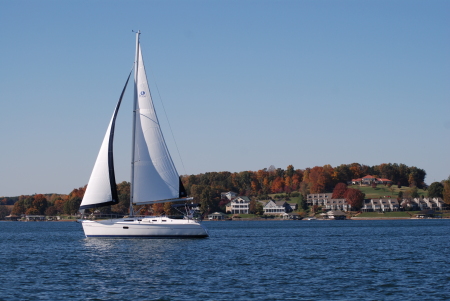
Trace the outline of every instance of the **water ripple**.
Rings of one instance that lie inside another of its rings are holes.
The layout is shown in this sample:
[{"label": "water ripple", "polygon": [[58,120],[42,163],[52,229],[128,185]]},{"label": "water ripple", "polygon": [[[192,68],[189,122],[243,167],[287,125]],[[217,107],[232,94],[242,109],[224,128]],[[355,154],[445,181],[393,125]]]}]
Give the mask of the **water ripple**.
[{"label": "water ripple", "polygon": [[147,300],[370,300],[445,300],[450,298],[447,288],[450,278],[449,241],[450,220],[424,221],[340,221],[318,222],[311,221],[217,222],[206,223],[211,235],[209,239],[164,240],[114,239],[85,239],[79,224],[59,222],[0,222],[0,252],[2,293],[0,300],[47,300],[51,299],[96,300],[121,300],[133,298]]}]

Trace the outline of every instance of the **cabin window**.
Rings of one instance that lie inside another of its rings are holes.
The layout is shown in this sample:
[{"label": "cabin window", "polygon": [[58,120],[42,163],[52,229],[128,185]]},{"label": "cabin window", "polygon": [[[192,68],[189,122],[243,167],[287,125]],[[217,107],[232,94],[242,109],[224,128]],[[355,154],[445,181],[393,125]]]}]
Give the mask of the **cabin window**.
[{"label": "cabin window", "polygon": [[129,227],[128,226],[124,226],[123,229],[128,229]]},{"label": "cabin window", "polygon": [[152,220],[152,222],[157,222],[157,220]]},{"label": "cabin window", "polygon": [[162,222],[166,222],[168,220],[162,220]]}]

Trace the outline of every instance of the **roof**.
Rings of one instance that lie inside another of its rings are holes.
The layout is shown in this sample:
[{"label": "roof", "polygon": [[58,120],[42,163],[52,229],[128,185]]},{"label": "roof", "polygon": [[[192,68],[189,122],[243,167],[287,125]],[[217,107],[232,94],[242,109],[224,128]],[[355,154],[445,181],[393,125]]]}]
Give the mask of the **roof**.
[{"label": "roof", "polygon": [[250,203],[250,199],[248,197],[244,196],[239,196],[237,197],[230,202],[236,203],[240,201],[238,200],[242,200],[246,203]]},{"label": "roof", "polygon": [[283,200],[279,200],[281,201],[275,201],[275,204],[278,206],[282,206],[287,202]]},{"label": "roof", "polygon": [[346,215],[345,213],[340,210],[331,210],[327,212],[328,215],[331,216],[329,215],[337,216],[341,216]]},{"label": "roof", "polygon": [[221,212],[214,212],[214,213],[207,215],[210,216],[224,216],[227,215]]},{"label": "roof", "polygon": [[327,198],[331,198],[332,194],[333,193],[319,193],[317,194],[308,194],[307,197],[309,199],[318,199]]},{"label": "roof", "polygon": [[370,179],[375,178],[376,178],[376,177],[369,175],[367,175],[362,178],[365,179],[372,178]]}]

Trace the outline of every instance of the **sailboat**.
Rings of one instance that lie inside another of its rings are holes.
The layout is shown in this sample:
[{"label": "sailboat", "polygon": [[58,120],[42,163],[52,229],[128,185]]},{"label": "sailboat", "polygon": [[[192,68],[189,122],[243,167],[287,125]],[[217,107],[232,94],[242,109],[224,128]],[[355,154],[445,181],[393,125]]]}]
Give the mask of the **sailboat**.
[{"label": "sailboat", "polygon": [[[198,206],[189,202],[193,198],[188,198],[178,173],[173,162],[163,136],[153,103],[148,84],[140,44],[140,34],[139,30],[136,34],[136,51],[134,67],[134,94],[133,117],[131,178],[130,195],[130,215],[123,218],[101,220],[79,219],[86,237],[157,238],[200,238],[209,237],[206,229],[198,220],[194,219],[194,207]],[[116,117],[132,72],[130,72],[110,121],[93,169],[84,196],[80,205],[80,213],[87,209],[113,205],[119,203],[115,177],[113,154],[113,143]],[[134,214],[133,205],[141,205],[184,201],[184,203],[172,206],[185,208],[185,213],[182,218],[171,218],[167,216],[142,216]]]}]

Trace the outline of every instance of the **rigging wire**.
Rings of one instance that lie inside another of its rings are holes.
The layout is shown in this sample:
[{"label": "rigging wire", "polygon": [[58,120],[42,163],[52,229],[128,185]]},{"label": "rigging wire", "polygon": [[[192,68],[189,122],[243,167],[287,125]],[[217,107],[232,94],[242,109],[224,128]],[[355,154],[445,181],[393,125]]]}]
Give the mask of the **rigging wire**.
[{"label": "rigging wire", "polygon": [[160,93],[159,88],[157,84],[155,76],[153,72],[153,70],[151,67],[149,68],[157,91],[159,99],[162,105],[165,116],[166,119],[170,130],[173,141],[174,141],[177,152],[182,165],[183,170],[185,175],[187,175],[186,169],[179,150],[173,131],[164,105],[164,103]]}]

